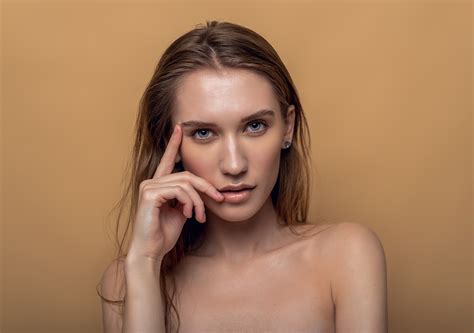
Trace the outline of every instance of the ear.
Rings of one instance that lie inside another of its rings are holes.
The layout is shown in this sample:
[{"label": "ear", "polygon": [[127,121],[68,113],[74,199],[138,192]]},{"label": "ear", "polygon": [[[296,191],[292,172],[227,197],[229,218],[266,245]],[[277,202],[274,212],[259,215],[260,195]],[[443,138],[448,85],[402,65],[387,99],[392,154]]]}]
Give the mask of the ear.
[{"label": "ear", "polygon": [[295,121],[295,106],[290,104],[287,110],[287,116],[285,120],[284,119],[285,127],[285,132],[282,144],[287,141],[291,143],[292,143]]}]

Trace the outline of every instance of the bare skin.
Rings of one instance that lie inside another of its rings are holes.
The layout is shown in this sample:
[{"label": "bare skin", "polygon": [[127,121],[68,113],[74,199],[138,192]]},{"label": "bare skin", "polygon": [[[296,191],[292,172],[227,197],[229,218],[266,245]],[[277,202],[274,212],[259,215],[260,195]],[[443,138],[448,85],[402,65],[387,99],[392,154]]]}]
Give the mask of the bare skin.
[{"label": "bare skin", "polygon": [[224,262],[217,262],[210,257],[187,256],[176,269],[176,281],[178,290],[177,305],[181,320],[179,332],[321,332],[335,332],[334,313],[334,306],[327,266],[329,264],[323,248],[329,236],[328,232],[334,225],[317,225],[308,224],[295,226],[298,232],[306,231],[306,237],[294,235],[286,226],[281,233],[281,246],[243,265],[231,266]]},{"label": "bare skin", "polygon": [[[202,251],[208,256],[212,256],[228,263],[238,265],[244,263],[274,247],[279,233],[278,217],[272,204],[270,195],[278,176],[282,149],[285,141],[292,142],[295,118],[294,105],[289,105],[287,119],[283,119],[278,100],[269,81],[265,78],[249,70],[237,69],[224,69],[218,71],[205,69],[191,72],[182,79],[177,89],[175,106],[172,116],[172,124],[180,124],[183,130],[183,134],[178,156],[185,170],[203,178],[219,190],[223,186],[243,183],[256,186],[252,191],[251,197],[245,203],[235,204],[224,201],[217,202],[211,198],[203,196],[202,200],[206,208],[207,219],[205,224],[208,236]],[[216,126],[206,125],[194,126],[188,124],[194,120],[215,123]],[[260,110],[269,110],[274,113],[255,116],[245,121],[241,121]]]},{"label": "bare skin", "polygon": [[[351,332],[386,333],[388,323],[385,254],[378,237],[369,228],[357,223],[340,222],[328,224],[298,225],[296,229],[299,233],[307,230],[307,237],[295,236],[286,228],[282,229],[282,240],[286,240],[286,244],[282,243],[272,251],[242,266],[229,267],[226,263],[216,261],[199,253],[185,257],[176,270],[177,296],[175,302],[181,318],[180,332]],[[111,299],[123,299],[124,293],[122,288],[124,277],[123,261],[114,261],[103,274],[103,293]],[[104,333],[122,333],[122,317],[118,315],[120,310],[118,306],[103,302]],[[116,284],[115,271],[119,265],[119,276]]]},{"label": "bare skin", "polygon": [[[296,231],[308,231],[308,237],[294,235],[280,220],[272,203],[270,195],[278,175],[282,143],[292,140],[294,125],[294,106],[288,106],[288,119],[283,119],[279,112],[242,121],[257,110],[278,110],[279,106],[271,86],[265,78],[245,70],[226,70],[219,72],[205,70],[191,73],[179,85],[172,122],[183,129],[173,133],[163,166],[158,167],[156,179],[149,183],[146,207],[153,206],[152,198],[156,195],[162,205],[168,198],[178,198],[183,206],[183,215],[178,218],[182,224],[194,208],[196,219],[205,225],[206,231],[204,245],[194,253],[188,255],[176,268],[177,292],[177,306],[181,321],[180,332],[387,332],[386,270],[383,249],[375,233],[362,225],[354,223],[299,225]],[[136,324],[153,323],[147,332],[157,332],[162,326],[162,320],[155,325],[156,313],[162,312],[152,293],[143,289],[156,286],[156,276],[134,264],[135,272],[128,270],[131,295],[127,322]],[[159,222],[166,226],[166,243],[157,244],[146,234],[150,228],[156,228],[153,211],[142,208],[138,221],[144,225],[136,230],[129,253],[136,253],[133,257],[161,258],[163,249],[170,249],[176,240],[182,226],[166,220],[166,214]],[[248,201],[237,204],[214,198],[213,191],[226,185],[247,183],[255,186]],[[122,332],[122,320],[114,310],[113,305],[103,304],[105,332]],[[114,287],[114,264],[104,273],[103,282],[106,295],[116,299],[123,298],[123,294],[116,294]],[[168,174],[175,162],[182,161],[186,174]],[[215,122],[213,127],[186,126],[191,120]],[[268,125],[261,124],[261,117]],[[161,175],[159,170],[168,170]]]},{"label": "bare skin", "polygon": [[[290,105],[286,122],[281,116],[277,99],[269,82],[252,71],[227,69],[222,71],[204,70],[195,71],[182,80],[177,92],[176,105],[173,115],[173,123],[180,123],[183,127],[183,139],[180,149],[180,158],[185,169],[204,178],[218,188],[226,184],[243,182],[257,186],[248,202],[238,205],[204,199],[207,209],[206,240],[202,249],[186,258],[177,269],[177,280],[180,297],[178,308],[182,321],[181,332],[263,331],[300,332],[332,332],[334,328],[333,305],[328,277],[323,275],[322,259],[314,256],[319,252],[315,247],[320,245],[315,236],[305,240],[291,233],[279,219],[271,200],[270,193],[278,176],[280,156],[283,142],[292,140],[294,125],[294,108]],[[244,122],[241,128],[238,120],[260,109],[276,110],[274,117],[265,117],[268,126],[263,130],[251,131]],[[218,126],[196,133],[196,128],[188,128],[185,123],[194,119],[202,119],[215,122]],[[314,229],[314,225],[298,226],[297,230],[306,229]]]}]

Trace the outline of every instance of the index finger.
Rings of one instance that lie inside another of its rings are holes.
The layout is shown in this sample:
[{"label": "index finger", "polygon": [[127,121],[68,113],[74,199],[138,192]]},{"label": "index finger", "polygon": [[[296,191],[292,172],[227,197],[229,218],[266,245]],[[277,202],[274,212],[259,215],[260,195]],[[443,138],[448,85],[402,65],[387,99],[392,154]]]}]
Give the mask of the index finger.
[{"label": "index finger", "polygon": [[181,143],[182,133],[181,127],[177,124],[176,124],[173,131],[172,135],[160,162],[158,165],[153,177],[153,179],[166,175],[171,174],[173,170],[175,163],[177,154]]}]

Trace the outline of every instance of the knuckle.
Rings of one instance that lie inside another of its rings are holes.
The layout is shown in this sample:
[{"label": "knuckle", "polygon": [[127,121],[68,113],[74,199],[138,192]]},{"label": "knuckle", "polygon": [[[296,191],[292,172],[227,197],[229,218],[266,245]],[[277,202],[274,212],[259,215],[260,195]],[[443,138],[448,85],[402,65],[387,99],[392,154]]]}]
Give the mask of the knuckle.
[{"label": "knuckle", "polygon": [[189,170],[184,170],[186,171],[183,171],[183,175],[186,180],[190,180],[192,176],[191,172],[187,171]]},{"label": "knuckle", "polygon": [[156,192],[151,190],[147,190],[145,189],[142,194],[142,196],[143,200],[148,201],[152,201],[156,199],[157,193]]},{"label": "knuckle", "polygon": [[181,184],[177,184],[179,185],[174,185],[172,186],[173,188],[174,189],[182,194],[185,193],[185,190],[183,189]]},{"label": "knuckle", "polygon": [[184,189],[188,190],[188,191],[193,189],[193,187],[190,181],[189,180],[185,180],[179,185]]}]

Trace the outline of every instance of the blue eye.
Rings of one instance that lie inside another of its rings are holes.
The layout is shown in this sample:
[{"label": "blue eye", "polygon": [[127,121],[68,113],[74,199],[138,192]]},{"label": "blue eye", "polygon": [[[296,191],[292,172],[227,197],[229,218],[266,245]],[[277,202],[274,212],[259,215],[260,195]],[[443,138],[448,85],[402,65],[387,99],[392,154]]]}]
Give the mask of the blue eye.
[{"label": "blue eye", "polygon": [[202,132],[209,132],[209,130],[205,129],[200,129],[196,130],[192,132],[192,136],[194,137],[196,133],[201,133],[202,135]]},{"label": "blue eye", "polygon": [[[254,121],[248,124],[253,124],[251,125],[256,124],[260,124],[264,126],[266,126],[266,124],[264,122],[260,121]],[[254,127],[251,128],[255,129]],[[258,126],[257,129],[259,128]]]},{"label": "blue eye", "polygon": [[[255,133],[260,133],[264,131],[268,126],[265,121],[261,120],[257,120],[249,123],[246,125],[252,125],[257,124],[262,126],[260,126],[254,127],[256,126],[250,126],[253,130],[250,132]],[[196,129],[198,130],[194,130],[191,134],[191,136],[196,138],[201,141],[204,141],[210,137],[206,136],[205,133],[210,132],[210,130],[208,129]],[[196,137],[196,133],[203,134],[204,132],[204,137],[200,136]]]}]

